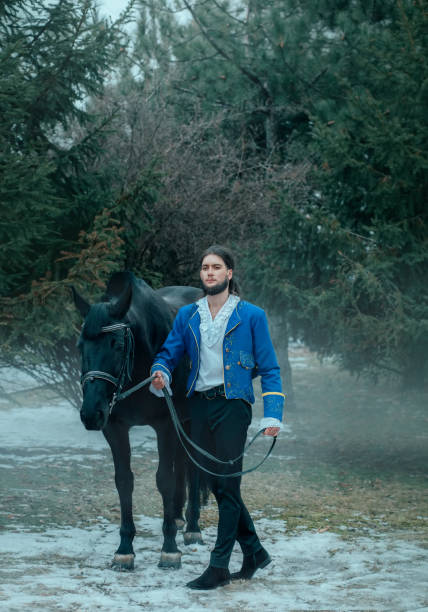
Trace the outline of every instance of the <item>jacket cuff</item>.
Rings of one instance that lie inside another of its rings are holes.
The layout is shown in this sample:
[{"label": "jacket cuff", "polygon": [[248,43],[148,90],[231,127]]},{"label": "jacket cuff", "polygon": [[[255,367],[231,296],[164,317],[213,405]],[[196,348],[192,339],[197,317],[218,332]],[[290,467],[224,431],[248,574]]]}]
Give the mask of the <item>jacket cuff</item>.
[{"label": "jacket cuff", "polygon": [[157,362],[155,362],[152,366],[150,371],[150,375],[152,375],[157,371],[161,371],[164,376],[165,380],[166,381],[170,383],[171,383],[172,379],[172,375],[168,368],[161,363]]},{"label": "jacket cuff", "polygon": [[262,394],[264,405],[264,417],[267,418],[271,417],[282,421],[283,408],[284,404],[285,395],[281,392],[266,392]]},{"label": "jacket cuff", "polygon": [[259,429],[259,431],[263,429],[273,427],[277,427],[281,430],[283,430],[283,426],[282,422],[278,419],[271,417],[265,417],[260,420]]}]

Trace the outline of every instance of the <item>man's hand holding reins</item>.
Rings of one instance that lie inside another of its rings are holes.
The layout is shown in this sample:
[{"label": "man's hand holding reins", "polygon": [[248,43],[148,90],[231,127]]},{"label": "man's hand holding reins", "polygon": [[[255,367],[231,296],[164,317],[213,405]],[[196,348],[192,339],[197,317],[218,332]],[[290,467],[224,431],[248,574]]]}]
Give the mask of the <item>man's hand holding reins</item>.
[{"label": "man's hand holding reins", "polygon": [[280,429],[279,427],[269,427],[264,430],[263,435],[268,436],[276,437],[279,433]]},{"label": "man's hand holding reins", "polygon": [[165,380],[162,372],[161,371],[158,371],[154,372],[154,377],[152,381],[152,384],[154,388],[160,391],[161,389],[165,387]]}]

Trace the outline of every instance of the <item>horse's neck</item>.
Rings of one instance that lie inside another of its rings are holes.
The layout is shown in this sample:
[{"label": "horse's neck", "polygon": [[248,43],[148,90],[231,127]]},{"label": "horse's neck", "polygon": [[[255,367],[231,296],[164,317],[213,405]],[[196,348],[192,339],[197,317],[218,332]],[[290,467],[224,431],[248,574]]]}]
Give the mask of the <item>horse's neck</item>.
[{"label": "horse's neck", "polygon": [[132,325],[135,329],[134,333],[135,339],[135,368],[141,369],[150,368],[153,362],[154,357],[160,349],[171,328],[172,322],[172,317],[167,305],[162,301],[159,302],[159,298],[155,297],[151,290],[139,296],[139,300],[131,310]]}]

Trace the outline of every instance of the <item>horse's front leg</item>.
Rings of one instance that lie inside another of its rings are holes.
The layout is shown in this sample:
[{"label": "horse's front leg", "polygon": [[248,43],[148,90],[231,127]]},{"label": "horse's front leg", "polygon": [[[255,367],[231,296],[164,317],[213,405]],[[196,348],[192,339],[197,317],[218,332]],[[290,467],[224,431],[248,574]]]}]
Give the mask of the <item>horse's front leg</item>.
[{"label": "horse's front leg", "polygon": [[115,483],[119,495],[121,511],[120,544],[115,554],[111,564],[113,569],[124,570],[132,570],[134,567],[134,561],[135,555],[132,544],[136,531],[133,519],[132,510],[132,497],[134,482],[134,478],[131,469],[131,453],[129,439],[129,427],[115,422],[117,423],[109,423],[103,431],[104,435],[110,446],[112,453],[114,463],[115,475]]},{"label": "horse's front leg", "polygon": [[181,552],[178,548],[176,542],[177,527],[175,519],[176,517],[176,492],[177,480],[174,469],[174,461],[176,440],[172,426],[164,424],[156,429],[158,445],[159,461],[156,477],[157,487],[162,497],[164,517],[163,520],[163,542],[160,560],[158,566],[162,568],[171,568],[178,569],[181,565]]}]

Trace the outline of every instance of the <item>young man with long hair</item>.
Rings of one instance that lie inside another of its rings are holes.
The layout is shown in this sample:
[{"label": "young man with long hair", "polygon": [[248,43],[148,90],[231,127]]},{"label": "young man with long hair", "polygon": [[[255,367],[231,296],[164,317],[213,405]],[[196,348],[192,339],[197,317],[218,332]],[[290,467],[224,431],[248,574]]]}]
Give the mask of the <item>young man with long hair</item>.
[{"label": "young man with long hair", "polygon": [[[235,264],[232,253],[223,246],[213,245],[202,254],[200,262],[200,276],[205,296],[195,303],[182,307],[177,314],[173,327],[152,365],[151,373],[155,375],[150,389],[157,394],[171,382],[174,369],[183,355],[187,352],[191,363],[186,395],[190,404],[191,436],[195,443],[223,460],[235,458],[243,452],[248,427],[251,422],[254,399],[252,379],[260,375],[265,414],[260,426],[266,436],[277,436],[280,431],[284,401],[279,368],[270,336],[266,316],[261,308],[240,299],[238,286],[233,276]],[[256,570],[265,567],[272,560],[261,544],[249,513],[241,497],[239,477],[212,477],[211,489],[217,501],[219,513],[217,538],[208,567],[202,575],[186,585],[193,589],[213,589],[236,579],[251,579]],[[243,554],[243,563],[240,571],[230,575],[228,567],[235,540],[240,544]],[[242,460],[223,469],[223,473],[242,471]],[[218,470],[209,465],[212,472]]]}]

